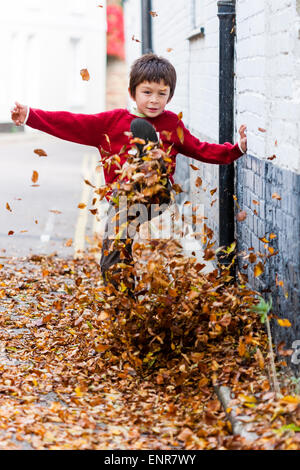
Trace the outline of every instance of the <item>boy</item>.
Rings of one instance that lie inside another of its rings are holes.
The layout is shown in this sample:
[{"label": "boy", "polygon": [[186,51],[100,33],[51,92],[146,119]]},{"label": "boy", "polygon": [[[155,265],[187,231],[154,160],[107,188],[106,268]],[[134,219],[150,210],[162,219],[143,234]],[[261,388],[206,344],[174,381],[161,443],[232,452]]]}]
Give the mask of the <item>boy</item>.
[{"label": "boy", "polygon": [[[129,135],[131,122],[138,117],[145,119],[154,126],[159,134],[163,152],[169,150],[169,155],[171,162],[168,172],[172,184],[176,163],[176,155],[180,153],[200,161],[215,164],[230,164],[244,154],[247,148],[246,126],[242,125],[239,130],[240,138],[239,144],[214,144],[201,142],[188,131],[179,117],[174,112],[164,110],[173,96],[176,84],[176,71],[169,61],[154,54],[145,54],[134,62],[131,69],[128,92],[137,105],[131,112],[126,109],[117,109],[92,115],[78,114],[63,111],[53,112],[30,108],[17,102],[12,112],[12,119],[16,125],[28,125],[33,128],[40,130],[62,139],[85,145],[96,146],[99,151],[103,161],[113,155],[119,155],[121,168],[128,159],[128,152],[131,148]],[[107,254],[105,242],[107,237],[105,236],[100,264],[104,279],[109,268],[116,265],[120,262],[120,252],[116,250]],[[104,168],[105,183],[110,186],[119,177],[118,168],[115,164]],[[127,244],[128,264],[132,263],[131,244]]]}]

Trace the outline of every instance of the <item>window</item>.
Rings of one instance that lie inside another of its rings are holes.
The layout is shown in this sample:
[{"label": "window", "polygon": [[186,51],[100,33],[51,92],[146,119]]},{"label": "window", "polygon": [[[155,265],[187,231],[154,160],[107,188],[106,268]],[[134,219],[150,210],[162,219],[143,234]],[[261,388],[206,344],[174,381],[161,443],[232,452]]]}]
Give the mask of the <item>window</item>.
[{"label": "window", "polygon": [[202,0],[190,0],[190,19],[191,17],[190,25],[191,31],[187,38],[189,40],[193,40],[198,38],[202,38],[205,36],[204,23],[204,1]]},{"label": "window", "polygon": [[203,0],[193,0],[193,28],[197,28],[198,27],[203,26],[203,14],[204,4]]}]

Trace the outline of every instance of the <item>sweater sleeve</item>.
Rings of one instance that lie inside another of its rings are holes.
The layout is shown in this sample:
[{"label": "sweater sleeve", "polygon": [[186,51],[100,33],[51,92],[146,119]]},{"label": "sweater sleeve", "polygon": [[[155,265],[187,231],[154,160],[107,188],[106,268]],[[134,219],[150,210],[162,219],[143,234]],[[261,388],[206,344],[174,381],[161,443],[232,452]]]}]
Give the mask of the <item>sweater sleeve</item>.
[{"label": "sweater sleeve", "polygon": [[113,120],[112,112],[104,112],[90,115],[86,114],[73,113],[65,111],[46,111],[38,109],[30,108],[30,110],[26,125],[44,132],[64,140],[90,146],[98,146],[103,139],[103,135],[108,132]]},{"label": "sweater sleeve", "polygon": [[[197,138],[191,134],[181,121],[179,121],[176,132],[175,142],[175,146],[178,152],[202,162],[214,164],[229,164],[231,163],[243,155],[243,153],[240,149],[238,143],[234,145],[228,142],[221,144],[202,142]],[[181,131],[178,129],[181,128]]]}]

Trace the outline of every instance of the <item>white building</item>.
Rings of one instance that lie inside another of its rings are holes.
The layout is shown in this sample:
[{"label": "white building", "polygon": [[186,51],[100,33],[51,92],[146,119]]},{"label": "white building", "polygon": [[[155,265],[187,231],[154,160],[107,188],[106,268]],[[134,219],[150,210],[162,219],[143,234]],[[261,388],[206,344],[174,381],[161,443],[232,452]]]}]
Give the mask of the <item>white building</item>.
[{"label": "white building", "polygon": [[[105,111],[106,43],[106,0],[11,0],[7,2],[1,1],[0,30],[0,48],[1,52],[0,71],[0,126],[10,122],[10,110],[15,101],[39,108],[50,110],[64,110],[76,112],[91,113]],[[79,71],[87,67],[90,77],[90,81],[83,81]],[[26,127],[26,133],[31,131]]]}]

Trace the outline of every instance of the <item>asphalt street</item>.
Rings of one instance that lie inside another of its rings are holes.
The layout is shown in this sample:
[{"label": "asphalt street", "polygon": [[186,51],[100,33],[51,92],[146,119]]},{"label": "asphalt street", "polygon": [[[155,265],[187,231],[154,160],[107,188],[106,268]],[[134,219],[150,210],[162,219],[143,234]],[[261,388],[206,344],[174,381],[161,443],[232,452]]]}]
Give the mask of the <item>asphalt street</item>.
[{"label": "asphalt street", "polygon": [[[91,214],[92,202],[94,195],[92,187],[83,182],[85,178],[93,184],[102,184],[101,174],[95,171],[99,158],[98,150],[94,148],[63,141],[43,133],[31,131],[27,133],[7,134],[0,134],[0,160],[1,164],[0,181],[0,256],[5,257],[18,256],[27,256],[33,254],[49,254],[55,252],[60,256],[72,256],[85,248],[94,231],[99,231],[103,222],[96,216]],[[34,149],[42,149],[47,153],[47,157],[41,157],[34,153]],[[32,177],[34,171],[38,173],[38,180],[33,182]],[[78,203],[86,203],[86,209],[78,209]],[[69,243],[65,243],[72,238],[72,245]]]}]

